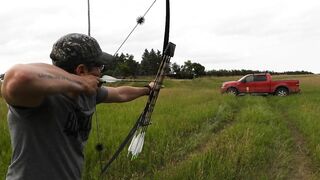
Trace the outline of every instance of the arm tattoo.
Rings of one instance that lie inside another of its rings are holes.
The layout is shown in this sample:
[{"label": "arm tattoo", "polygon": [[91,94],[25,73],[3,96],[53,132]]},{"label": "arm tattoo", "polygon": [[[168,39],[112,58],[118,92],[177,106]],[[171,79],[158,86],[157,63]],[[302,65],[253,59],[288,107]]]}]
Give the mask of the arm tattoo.
[{"label": "arm tattoo", "polygon": [[38,73],[38,77],[42,79],[58,80],[65,80],[70,82],[77,83],[77,82],[70,79],[64,76],[52,76],[54,75],[40,73],[39,75]]}]

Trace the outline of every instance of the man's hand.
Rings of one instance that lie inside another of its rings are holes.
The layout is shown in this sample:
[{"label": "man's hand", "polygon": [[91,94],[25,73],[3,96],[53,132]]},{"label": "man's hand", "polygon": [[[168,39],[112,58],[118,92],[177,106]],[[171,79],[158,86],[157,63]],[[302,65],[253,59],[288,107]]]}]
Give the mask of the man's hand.
[{"label": "man's hand", "polygon": [[96,94],[97,90],[99,87],[100,81],[98,77],[91,75],[83,75],[85,76],[80,76],[81,81],[79,82],[83,89],[82,88],[82,93],[84,93],[88,95],[92,95]]},{"label": "man's hand", "polygon": [[159,85],[160,84],[155,85],[157,84],[153,81],[152,81],[147,85],[143,87],[147,87],[149,90],[149,92],[145,95],[149,95],[152,89],[156,90],[160,90],[159,89],[164,87]]}]

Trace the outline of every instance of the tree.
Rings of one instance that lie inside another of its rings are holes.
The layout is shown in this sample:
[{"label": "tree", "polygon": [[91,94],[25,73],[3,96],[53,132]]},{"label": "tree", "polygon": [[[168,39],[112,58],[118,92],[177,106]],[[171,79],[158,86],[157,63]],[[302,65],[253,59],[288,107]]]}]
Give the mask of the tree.
[{"label": "tree", "polygon": [[206,74],[205,69],[205,67],[198,63],[192,63],[193,71],[194,75],[197,77],[202,76]]},{"label": "tree", "polygon": [[178,63],[173,63],[171,66],[171,74],[179,74],[181,71],[181,69],[180,65],[176,64]]},{"label": "tree", "polygon": [[185,64],[181,66],[180,78],[185,79],[193,79],[195,76],[193,70],[193,63],[189,60],[183,63]]},{"label": "tree", "polygon": [[134,77],[137,75],[139,67],[139,63],[134,60],[134,56],[132,55],[127,54],[125,55],[122,53],[119,57],[117,54],[116,59],[116,65],[114,70],[112,73],[113,76],[120,76],[123,78],[130,76]]},{"label": "tree", "polygon": [[142,59],[140,67],[140,74],[143,75],[154,75],[156,74],[158,69],[161,62],[162,56],[160,51],[158,49],[156,53],[152,48],[150,52],[146,49],[145,50],[142,56]]},{"label": "tree", "polygon": [[171,72],[170,77],[182,79],[191,79],[197,77],[202,76],[206,74],[205,69],[205,67],[198,63],[192,63],[191,60],[187,60],[189,61],[184,62],[184,65],[180,66],[176,63],[173,63],[171,67]]}]

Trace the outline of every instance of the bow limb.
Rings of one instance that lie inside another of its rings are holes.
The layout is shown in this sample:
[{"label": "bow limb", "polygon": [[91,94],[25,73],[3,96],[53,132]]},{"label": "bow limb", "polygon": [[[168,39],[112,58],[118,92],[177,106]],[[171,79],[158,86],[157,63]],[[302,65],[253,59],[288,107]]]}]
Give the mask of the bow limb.
[{"label": "bow limb", "polygon": [[163,46],[162,52],[164,55],[164,53],[169,41],[170,23],[170,1],[168,0],[166,0],[166,12],[165,27],[164,37]]}]

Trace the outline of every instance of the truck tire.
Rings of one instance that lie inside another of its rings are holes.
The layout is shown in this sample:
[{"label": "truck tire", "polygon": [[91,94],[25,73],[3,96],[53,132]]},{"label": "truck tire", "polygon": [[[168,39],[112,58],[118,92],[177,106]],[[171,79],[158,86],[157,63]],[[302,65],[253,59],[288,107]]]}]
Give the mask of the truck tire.
[{"label": "truck tire", "polygon": [[232,87],[227,89],[227,94],[231,94],[235,96],[237,96],[239,93],[237,89]]},{"label": "truck tire", "polygon": [[275,90],[275,95],[278,96],[287,96],[289,93],[288,89],[283,87],[279,87],[281,88],[277,88],[276,92]]}]

